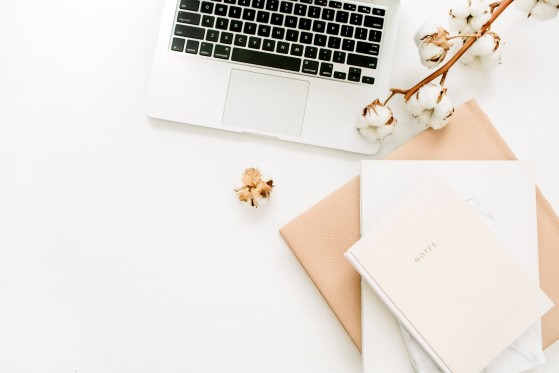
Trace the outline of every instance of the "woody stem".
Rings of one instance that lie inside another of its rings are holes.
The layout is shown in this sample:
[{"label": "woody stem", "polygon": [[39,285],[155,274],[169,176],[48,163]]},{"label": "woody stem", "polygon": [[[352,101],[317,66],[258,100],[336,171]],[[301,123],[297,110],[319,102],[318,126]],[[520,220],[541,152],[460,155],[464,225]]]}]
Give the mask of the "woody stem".
[{"label": "woody stem", "polygon": [[[407,91],[403,99],[406,101],[423,86],[440,76],[448,72],[450,69],[460,58],[473,44],[478,38],[468,38],[463,45],[449,61],[437,70],[425,78]],[[503,0],[496,8],[492,14],[488,22],[484,24],[478,34],[481,37],[486,33],[492,24],[502,13],[514,0]]]},{"label": "woody stem", "polygon": [[393,88],[392,87],[390,96],[384,101],[383,106],[387,106],[386,105],[390,100],[391,98],[397,94],[401,94],[405,95],[407,92],[407,91],[395,88]]}]

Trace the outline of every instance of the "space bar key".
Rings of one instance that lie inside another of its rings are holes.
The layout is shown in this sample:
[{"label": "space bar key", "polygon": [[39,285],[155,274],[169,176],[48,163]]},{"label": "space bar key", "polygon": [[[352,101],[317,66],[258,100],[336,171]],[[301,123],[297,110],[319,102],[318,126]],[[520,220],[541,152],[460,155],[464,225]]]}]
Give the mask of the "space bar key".
[{"label": "space bar key", "polygon": [[297,72],[300,71],[301,59],[289,56],[285,56],[239,48],[234,48],[231,56],[231,60],[239,62],[254,64],[256,65],[293,71]]}]

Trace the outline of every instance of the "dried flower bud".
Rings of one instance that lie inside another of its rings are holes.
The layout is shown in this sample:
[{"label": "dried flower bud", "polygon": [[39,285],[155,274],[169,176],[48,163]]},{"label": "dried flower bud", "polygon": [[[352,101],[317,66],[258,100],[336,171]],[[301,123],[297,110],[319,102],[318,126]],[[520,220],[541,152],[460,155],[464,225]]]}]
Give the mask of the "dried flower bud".
[{"label": "dried flower bud", "polygon": [[263,181],[261,172],[255,168],[249,168],[244,171],[242,178],[243,186],[235,190],[240,201],[250,203],[254,207],[258,207],[259,203],[261,205],[269,199],[273,186],[273,180]]},{"label": "dried flower bud", "polygon": [[541,21],[549,20],[554,18],[558,15],[559,9],[559,0],[516,0],[517,5],[519,9],[528,13],[528,17],[532,17],[538,20],[543,20]]},{"label": "dried flower bud", "polygon": [[416,118],[420,124],[428,128],[432,128],[436,130],[440,129],[447,125],[450,118],[454,111],[453,105],[446,93],[446,89],[439,84],[429,83],[420,88],[417,93],[412,96],[406,103],[409,111],[411,112],[412,116]]},{"label": "dried flower bud", "polygon": [[417,32],[414,38],[415,43],[418,48],[421,63],[428,68],[432,68],[438,66],[445,58],[452,44],[448,39],[450,35],[444,28],[435,26],[434,24],[429,23],[425,23]]},{"label": "dried flower bud", "polygon": [[398,121],[394,118],[392,110],[388,107],[383,105],[377,98],[364,109],[357,124],[357,127],[362,135],[369,140],[382,140],[393,132],[393,131]]},{"label": "dried flower bud", "polygon": [[476,69],[484,70],[488,70],[500,64],[501,62],[500,38],[497,34],[491,31],[488,31],[472,44],[472,45],[463,55],[460,60],[463,64]]},{"label": "dried flower bud", "polygon": [[483,0],[456,0],[449,13],[450,18],[449,22],[451,30],[463,34],[472,34],[478,32],[484,24],[488,22],[491,17],[491,11],[490,4]]}]

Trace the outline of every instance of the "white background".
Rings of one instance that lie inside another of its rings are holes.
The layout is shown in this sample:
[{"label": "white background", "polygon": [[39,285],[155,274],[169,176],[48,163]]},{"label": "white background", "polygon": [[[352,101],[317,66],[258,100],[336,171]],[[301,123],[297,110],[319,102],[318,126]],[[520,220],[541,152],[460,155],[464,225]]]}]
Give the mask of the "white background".
[{"label": "white background", "polygon": [[[381,158],[421,130],[406,114],[399,97],[392,101],[400,123],[379,154],[372,157],[149,119],[144,114],[144,97],[163,3],[153,0],[26,0],[0,1],[0,372],[360,372],[360,354],[278,233],[280,227],[359,172],[359,160]],[[511,7],[493,27],[503,37],[503,64],[487,75],[457,66],[447,78],[448,91],[457,105],[475,96],[519,159],[536,161],[536,181],[553,206],[559,210],[559,126],[558,103],[559,19],[544,23],[530,20]],[[408,88],[428,73],[418,62],[412,36],[423,21],[429,19],[445,25],[448,6],[444,0],[416,1],[404,0],[392,82],[395,87]],[[238,186],[243,169],[256,165],[273,177],[276,186],[268,206],[254,210],[236,201],[233,189]],[[559,348],[549,354],[558,370]]]}]

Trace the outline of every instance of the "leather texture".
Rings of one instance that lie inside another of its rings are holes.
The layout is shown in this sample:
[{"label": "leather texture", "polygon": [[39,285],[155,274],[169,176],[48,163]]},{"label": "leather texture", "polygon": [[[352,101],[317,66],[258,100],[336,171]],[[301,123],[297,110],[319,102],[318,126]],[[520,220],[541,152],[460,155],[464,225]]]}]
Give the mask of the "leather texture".
[{"label": "leather texture", "polygon": [[[356,271],[346,263],[342,254],[359,239],[360,215],[359,192],[359,177],[356,177],[283,227],[280,232],[345,328],[357,347],[361,350],[360,279]],[[471,100],[455,110],[450,125],[438,131],[426,130],[393,152],[386,159],[401,160],[516,160],[514,155],[475,100]],[[540,191],[536,187],[540,281],[540,285],[555,305],[542,319],[542,347],[546,348],[559,338],[559,218]]]}]

